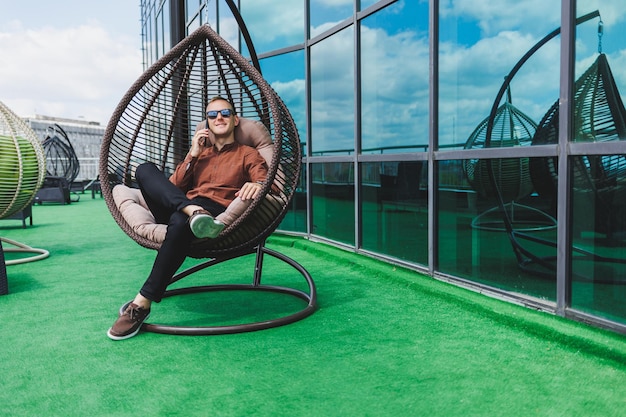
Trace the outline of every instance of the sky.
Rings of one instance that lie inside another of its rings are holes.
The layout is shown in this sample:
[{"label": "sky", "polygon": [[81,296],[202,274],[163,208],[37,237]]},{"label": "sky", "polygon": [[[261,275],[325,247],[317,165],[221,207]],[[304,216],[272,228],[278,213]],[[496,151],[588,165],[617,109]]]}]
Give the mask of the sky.
[{"label": "sky", "polygon": [[0,0],[0,100],[21,118],[41,115],[93,121],[106,125],[111,114],[127,90],[142,73],[140,0],[118,0],[96,1],[72,0],[36,1]]},{"label": "sky", "polygon": [[[122,96],[142,72],[139,0],[86,1],[82,0],[30,1],[0,0],[0,100],[21,117],[43,115],[83,119],[105,124]],[[560,2],[556,0],[495,1],[487,0],[441,0],[440,91],[444,97],[456,97],[440,102],[440,134],[446,142],[462,143],[487,113],[504,76],[530,46],[559,24]],[[372,79],[365,85],[392,99],[387,104],[395,110],[385,112],[409,120],[419,120],[418,126],[427,125],[427,108],[411,108],[397,98],[428,105],[427,0],[401,0],[388,8],[389,13],[364,22],[363,48],[369,55],[363,57],[364,79]],[[331,84],[346,87],[327,90],[332,96],[320,95],[324,105],[313,106],[333,115],[342,115],[353,106],[352,80],[344,80],[353,59],[351,36],[339,34],[323,42],[333,47],[314,48],[314,79],[324,82],[313,86],[316,93]],[[262,52],[303,42],[301,2],[282,1],[280,14],[275,13],[275,0],[255,0],[242,10],[258,50]],[[517,75],[513,91],[514,103],[533,118],[539,119],[558,96],[558,40],[543,48]],[[622,0],[587,0],[579,3],[578,15],[599,8],[605,25],[604,46],[619,87],[626,85],[626,51],[621,34],[626,23]],[[312,33],[320,33],[351,14],[352,0],[314,0],[312,14]],[[587,67],[595,56],[597,40],[595,20],[579,27],[577,72]],[[288,103],[304,103],[304,74],[283,74],[272,85]],[[342,124],[348,127],[344,143],[335,136],[332,143],[343,149],[353,143],[353,119],[347,118]],[[378,124],[367,129],[379,136],[386,117],[370,120]],[[405,135],[398,135],[397,140],[406,142]],[[322,114],[314,119],[326,121]],[[426,140],[421,132],[418,142]],[[404,123],[410,129],[417,125]],[[368,114],[378,114],[373,108]]]}]

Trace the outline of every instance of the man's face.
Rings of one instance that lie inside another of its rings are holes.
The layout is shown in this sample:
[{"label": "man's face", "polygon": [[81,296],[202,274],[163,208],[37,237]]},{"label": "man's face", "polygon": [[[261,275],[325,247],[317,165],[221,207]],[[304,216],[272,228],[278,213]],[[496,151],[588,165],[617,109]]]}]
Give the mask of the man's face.
[{"label": "man's face", "polygon": [[[216,111],[218,116],[214,118],[208,117],[208,124],[211,131],[216,135],[226,135],[230,134],[238,123],[238,118],[235,114],[231,106],[227,101],[221,100],[217,100],[210,103],[207,107],[207,112],[212,111]],[[225,109],[231,110],[231,114],[229,117],[222,115],[221,111]]]}]

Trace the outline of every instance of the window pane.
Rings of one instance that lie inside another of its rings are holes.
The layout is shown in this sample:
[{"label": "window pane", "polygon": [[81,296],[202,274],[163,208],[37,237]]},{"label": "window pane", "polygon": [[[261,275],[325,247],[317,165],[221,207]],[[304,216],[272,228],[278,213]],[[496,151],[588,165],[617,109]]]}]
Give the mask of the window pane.
[{"label": "window pane", "polygon": [[[560,2],[543,2],[540,8],[535,3],[504,0],[490,3],[486,8],[472,7],[463,2],[441,2],[440,10],[439,105],[439,144],[443,147],[453,146],[462,147],[474,129],[490,112],[504,79],[525,54],[540,40],[560,25]],[[559,96],[559,39],[555,38],[538,50],[521,68],[511,82],[512,103],[537,123]]]},{"label": "window pane", "polygon": [[301,50],[285,54],[263,59],[260,62],[263,75],[265,79],[277,93],[286,105],[294,120],[298,129],[302,146],[302,150],[305,151],[306,129],[305,89],[304,72],[304,51]]},{"label": "window pane", "polygon": [[310,0],[310,13],[309,17],[310,21],[310,37],[312,38],[329,29],[345,19],[352,17],[353,13],[353,0]]},{"label": "window pane", "polygon": [[312,195],[313,233],[320,236],[354,246],[354,237],[355,233],[354,180],[353,163],[322,163],[324,164],[312,164],[313,186]]},{"label": "window pane", "polygon": [[[446,161],[439,163],[439,187],[438,191],[439,205],[439,263],[440,271],[511,292],[522,293],[543,299],[554,300],[556,296],[555,272],[554,265],[556,230],[553,195],[545,196],[532,192],[517,194],[504,191],[514,188],[523,189],[522,184],[510,184],[520,181],[516,175],[507,180],[498,174],[510,170],[530,169],[530,158],[491,159],[492,170],[496,173],[498,188],[502,193],[502,202],[500,202],[488,172],[487,160],[464,160]],[[544,158],[536,158],[532,164],[540,164]]]},{"label": "window pane", "polygon": [[299,183],[290,205],[289,209],[279,227],[279,229],[285,231],[307,233],[307,203],[306,198],[307,194],[306,183],[306,172],[303,165],[301,172]]},{"label": "window pane", "polygon": [[[622,323],[626,323],[626,210],[626,159],[624,155],[580,155],[570,157],[572,177],[571,185],[572,209],[572,307],[579,310]],[[576,52],[573,118],[574,124],[572,141],[593,143],[626,140],[626,111],[623,105],[623,95],[626,90],[626,78],[623,73],[626,42],[622,35],[626,30],[626,22],[610,10],[614,7],[611,1],[601,0],[592,5],[577,2],[577,16],[583,16],[597,10],[601,17],[596,16],[576,27]]]},{"label": "window pane", "polygon": [[360,3],[360,10],[364,10],[370,6],[376,3],[377,3],[378,0],[361,0]]},{"label": "window pane", "polygon": [[353,28],[350,27],[314,45],[311,49],[311,139],[313,155],[327,155],[348,154],[354,151],[354,95]]},{"label": "window pane", "polygon": [[300,1],[296,2],[292,0],[272,0],[270,8],[266,2],[255,0],[243,0],[241,3],[240,12],[251,36],[256,51],[260,54],[290,46],[304,43],[304,3]]},{"label": "window pane", "polygon": [[577,2],[577,16],[584,16],[596,10],[601,15],[576,26],[576,56],[575,71],[576,75],[575,96],[576,102],[574,118],[574,136],[572,140],[579,142],[589,142],[626,140],[626,128],[623,121],[625,117],[623,103],[623,98],[626,91],[626,75],[624,71],[626,51],[626,42],[623,35],[626,31],[626,22],[623,18],[623,9],[620,14],[613,13],[614,2],[606,0],[601,0],[590,4],[583,2]]},{"label": "window pane", "polygon": [[362,184],[361,188],[363,244],[364,249],[424,265],[428,264],[427,174],[427,163],[423,161],[403,161],[395,162],[362,163]]},{"label": "window pane", "polygon": [[363,20],[361,26],[361,43],[362,133],[362,153],[384,153],[426,151],[428,143],[429,74],[428,3],[400,2],[395,3]]},{"label": "window pane", "polygon": [[572,224],[573,241],[572,254],[572,307],[611,319],[626,322],[626,306],[623,302],[626,298],[626,184],[626,158],[622,155],[573,156],[572,211],[573,215]]}]

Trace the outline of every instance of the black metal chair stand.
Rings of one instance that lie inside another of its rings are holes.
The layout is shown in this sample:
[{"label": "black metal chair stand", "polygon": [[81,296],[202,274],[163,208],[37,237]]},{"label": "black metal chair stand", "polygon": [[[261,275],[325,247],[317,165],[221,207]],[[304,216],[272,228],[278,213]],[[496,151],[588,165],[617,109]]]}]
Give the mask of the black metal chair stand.
[{"label": "black metal chair stand", "polygon": [[4,295],[8,294],[8,284],[4,254],[4,253],[1,242],[0,240],[0,295]]},{"label": "black metal chair stand", "polygon": [[[316,308],[316,288],[312,278],[306,269],[292,259],[283,254],[268,248],[262,243],[256,249],[256,258],[254,276],[251,284],[222,284],[188,287],[168,290],[163,297],[167,297],[204,292],[233,291],[247,291],[268,292],[282,294],[302,300],[307,304],[302,309],[289,315],[273,319],[249,323],[218,326],[181,326],[145,323],[142,330],[159,333],[182,335],[211,335],[249,332],[271,328],[289,324],[302,319],[312,314]],[[292,267],[304,277],[308,286],[308,294],[307,292],[284,286],[264,285],[261,281],[263,259],[264,255],[269,255],[284,262]],[[190,268],[174,276],[171,283],[175,282],[192,274],[226,261],[238,258],[238,255],[223,259],[212,259]]]}]

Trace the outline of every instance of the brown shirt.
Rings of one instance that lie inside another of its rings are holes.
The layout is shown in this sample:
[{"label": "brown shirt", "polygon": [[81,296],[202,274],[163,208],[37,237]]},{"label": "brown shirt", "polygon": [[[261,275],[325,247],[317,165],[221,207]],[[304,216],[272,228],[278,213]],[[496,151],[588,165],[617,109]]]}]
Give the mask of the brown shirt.
[{"label": "brown shirt", "polygon": [[220,152],[215,146],[207,147],[197,158],[193,158],[188,154],[184,160],[178,165],[174,173],[170,178],[170,181],[185,192],[188,198],[192,199],[198,196],[209,198],[226,207],[235,199],[235,193],[247,182],[261,182],[266,180],[268,168],[265,160],[256,149],[235,142],[225,145]]}]

